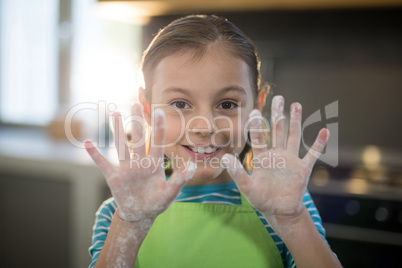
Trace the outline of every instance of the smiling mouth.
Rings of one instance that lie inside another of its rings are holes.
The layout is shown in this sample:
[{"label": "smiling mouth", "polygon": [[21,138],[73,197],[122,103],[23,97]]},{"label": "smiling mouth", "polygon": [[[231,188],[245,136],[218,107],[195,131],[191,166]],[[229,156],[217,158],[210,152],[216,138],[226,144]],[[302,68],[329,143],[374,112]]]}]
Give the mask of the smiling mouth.
[{"label": "smiling mouth", "polygon": [[184,145],[184,146],[195,153],[204,154],[210,154],[215,152],[220,149],[222,148],[220,147],[204,147],[192,146],[188,146]]}]

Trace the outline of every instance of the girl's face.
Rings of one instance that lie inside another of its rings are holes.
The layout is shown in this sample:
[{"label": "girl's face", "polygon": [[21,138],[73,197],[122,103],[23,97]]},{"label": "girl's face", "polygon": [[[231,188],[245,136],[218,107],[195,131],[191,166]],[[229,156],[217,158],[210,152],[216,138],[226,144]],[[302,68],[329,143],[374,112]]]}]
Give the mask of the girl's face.
[{"label": "girl's face", "polygon": [[246,123],[249,115],[253,108],[260,108],[259,105],[255,106],[253,90],[251,84],[248,65],[242,60],[216,47],[213,49],[209,48],[200,60],[193,60],[191,52],[179,53],[163,58],[156,67],[153,74],[151,109],[161,108],[164,112],[166,117],[165,148],[165,153],[172,163],[172,168],[176,169],[189,161],[197,163],[197,170],[193,178],[189,181],[188,185],[213,184],[231,182],[231,178],[220,162],[222,156],[227,152],[238,156],[242,151],[246,143],[247,137]]}]

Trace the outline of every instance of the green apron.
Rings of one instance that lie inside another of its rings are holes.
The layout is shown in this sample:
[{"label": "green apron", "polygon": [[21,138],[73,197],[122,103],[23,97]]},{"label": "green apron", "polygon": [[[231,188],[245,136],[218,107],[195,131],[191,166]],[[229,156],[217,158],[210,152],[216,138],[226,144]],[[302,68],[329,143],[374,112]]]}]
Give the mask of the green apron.
[{"label": "green apron", "polygon": [[158,216],[140,248],[135,265],[136,268],[152,268],[157,267],[170,268],[193,268],[204,267],[211,268],[215,267],[219,268],[252,267],[283,267],[280,254],[272,238],[254,210],[245,198],[241,195],[242,205],[236,205],[201,203],[173,202],[165,212]]}]

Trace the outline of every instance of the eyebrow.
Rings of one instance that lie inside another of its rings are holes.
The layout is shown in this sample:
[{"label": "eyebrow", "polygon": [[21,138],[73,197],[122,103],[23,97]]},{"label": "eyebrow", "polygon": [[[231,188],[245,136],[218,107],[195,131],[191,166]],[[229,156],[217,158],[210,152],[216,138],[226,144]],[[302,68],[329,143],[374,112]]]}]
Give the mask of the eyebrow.
[{"label": "eyebrow", "polygon": [[[223,88],[215,95],[219,96],[224,94],[228,92],[234,91],[239,93],[243,95],[246,95],[246,92],[244,88],[239,86],[229,86],[224,88]],[[170,93],[177,93],[175,92],[181,93],[188,96],[190,95],[189,90],[187,89],[172,87],[171,87],[164,89],[161,93],[162,95],[166,95]]]},{"label": "eyebrow", "polygon": [[166,95],[170,93],[177,93],[175,92],[181,93],[185,95],[190,95],[188,91],[188,90],[182,88],[170,87],[165,89],[161,92],[162,95]]}]

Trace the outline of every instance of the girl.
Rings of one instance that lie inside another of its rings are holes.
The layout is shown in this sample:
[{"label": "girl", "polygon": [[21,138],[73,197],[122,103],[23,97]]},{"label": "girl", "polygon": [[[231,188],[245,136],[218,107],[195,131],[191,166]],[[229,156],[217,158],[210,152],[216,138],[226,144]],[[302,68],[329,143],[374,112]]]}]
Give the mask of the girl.
[{"label": "girl", "polygon": [[[303,159],[298,157],[301,134],[301,104],[291,104],[289,133],[286,143],[284,137],[284,99],[280,96],[273,97],[271,115],[271,143],[268,151],[261,113],[267,93],[260,88],[259,60],[253,44],[236,26],[224,19],[213,16],[190,16],[175,21],[159,32],[145,52],[142,64],[145,86],[139,93],[140,103],[132,105],[132,145],[128,146],[120,113],[114,113],[114,136],[120,162],[118,168],[113,167],[88,140],[85,144],[88,152],[104,175],[114,198],[106,201],[98,210],[90,252],[93,260],[90,267],[292,267],[340,267],[339,263],[325,241],[324,232],[319,215],[306,188],[313,165],[326,144],[329,134],[328,129],[321,130],[312,148]],[[149,151],[145,143],[144,121],[153,126]],[[165,170],[162,160],[166,156],[170,166]],[[242,164],[247,162],[250,170],[246,170]]]}]

